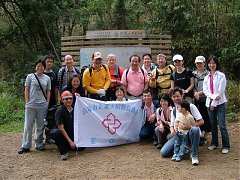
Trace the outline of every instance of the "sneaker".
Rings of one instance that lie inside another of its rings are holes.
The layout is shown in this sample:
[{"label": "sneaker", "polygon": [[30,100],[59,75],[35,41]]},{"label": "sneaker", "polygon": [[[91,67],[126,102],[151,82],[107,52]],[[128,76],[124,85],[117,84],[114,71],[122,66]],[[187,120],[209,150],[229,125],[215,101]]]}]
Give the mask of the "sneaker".
[{"label": "sneaker", "polygon": [[45,149],[45,147],[44,146],[41,146],[34,148],[38,151],[44,151]]},{"label": "sneaker", "polygon": [[64,161],[68,159],[68,153],[61,155],[60,159]]},{"label": "sneaker", "polygon": [[30,152],[30,149],[27,149],[22,147],[18,150],[18,154],[21,154]]},{"label": "sneaker", "polygon": [[55,144],[55,141],[54,140],[50,138],[51,139],[46,139],[45,143],[48,144]]},{"label": "sneaker", "polygon": [[208,145],[208,150],[213,150],[217,148],[218,147],[214,145],[210,145],[209,147]]},{"label": "sneaker", "polygon": [[156,146],[158,145],[158,142],[157,141],[153,141],[153,145]]},{"label": "sneaker", "polygon": [[162,148],[162,144],[158,144],[156,147],[157,149],[161,149]]},{"label": "sneaker", "polygon": [[82,151],[86,149],[86,147],[77,147],[77,149],[75,149],[79,152]]},{"label": "sneaker", "polygon": [[192,165],[197,166],[199,163],[198,157],[192,157]]},{"label": "sneaker", "polygon": [[177,156],[178,155],[174,154],[171,159],[173,161],[175,161]]},{"label": "sneaker", "polygon": [[222,154],[227,154],[229,151],[229,149],[225,148],[222,149]]},{"label": "sneaker", "polygon": [[183,159],[179,156],[177,156],[175,160],[177,162],[179,162]]}]

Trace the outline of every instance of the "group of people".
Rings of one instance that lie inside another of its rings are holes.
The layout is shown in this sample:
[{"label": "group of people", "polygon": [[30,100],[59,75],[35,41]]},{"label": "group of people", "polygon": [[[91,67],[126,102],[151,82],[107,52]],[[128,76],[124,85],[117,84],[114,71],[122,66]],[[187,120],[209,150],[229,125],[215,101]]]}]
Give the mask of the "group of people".
[{"label": "group of people", "polygon": [[[80,70],[75,67],[73,57],[69,55],[64,56],[64,66],[59,69],[58,73],[53,72],[53,56],[49,55],[42,59],[37,61],[35,65],[35,72],[28,75],[25,84],[25,119],[23,136],[21,148],[18,151],[19,155],[30,151],[32,140],[32,133],[34,122],[36,125],[36,150],[41,151],[45,149],[43,134],[46,128],[46,143],[52,140],[57,145],[61,155],[61,160],[66,160],[68,156],[68,151],[72,149],[81,150],[85,148],[77,148],[74,143],[73,120],[73,112],[76,96],[81,96],[104,101],[123,101],[137,99],[142,99],[142,108],[145,113],[146,120],[139,134],[140,139],[151,139],[163,157],[168,157],[172,155],[172,161],[181,161],[186,154],[190,152],[193,165],[199,165],[198,154],[198,150],[199,144],[205,143],[205,136],[210,131],[212,136],[211,143],[208,149],[213,150],[218,147],[218,124],[220,129],[222,138],[222,153],[227,154],[230,148],[229,138],[225,120],[226,102],[227,102],[225,94],[226,84],[226,78],[223,72],[219,71],[219,60],[214,56],[210,56],[206,62],[204,56],[197,56],[194,62],[196,66],[196,70],[192,71],[184,67],[184,60],[182,56],[178,54],[173,56],[173,64],[167,64],[166,56],[163,54],[158,54],[155,63],[153,63],[151,54],[145,54],[141,57],[137,55],[132,55],[129,59],[129,67],[125,69],[117,64],[117,57],[113,54],[107,55],[107,64],[103,64],[103,58],[101,52],[93,52],[90,65]],[[51,107],[56,106],[60,100],[61,104],[55,114],[54,122],[48,118],[47,113]],[[48,125],[45,129],[44,121],[47,121]],[[141,66],[141,59],[143,62]]]}]

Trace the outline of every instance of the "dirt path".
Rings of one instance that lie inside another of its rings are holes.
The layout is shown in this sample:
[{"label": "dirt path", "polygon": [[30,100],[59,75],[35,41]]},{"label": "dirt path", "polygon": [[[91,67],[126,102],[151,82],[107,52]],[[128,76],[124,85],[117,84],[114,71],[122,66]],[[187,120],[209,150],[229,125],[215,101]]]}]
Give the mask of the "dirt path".
[{"label": "dirt path", "polygon": [[0,149],[0,179],[74,179],[176,179],[211,179],[215,180],[220,179],[226,180],[233,179],[240,179],[240,163],[239,148],[240,132],[239,127],[240,123],[231,123],[229,125],[232,147],[230,153],[226,155],[221,154],[220,149],[210,152],[207,149],[207,145],[200,147],[200,164],[196,167],[192,166],[190,159],[185,160],[179,163],[173,162],[168,158],[162,158],[157,150],[150,143],[139,143],[109,148],[101,148],[87,149],[79,154],[71,153],[70,159],[64,162],[59,160],[59,156],[56,147],[53,145],[48,145],[47,150],[43,152],[38,152],[32,149],[32,152],[25,155],[17,155],[16,151],[20,143],[21,134],[0,134],[0,140],[1,144]]}]

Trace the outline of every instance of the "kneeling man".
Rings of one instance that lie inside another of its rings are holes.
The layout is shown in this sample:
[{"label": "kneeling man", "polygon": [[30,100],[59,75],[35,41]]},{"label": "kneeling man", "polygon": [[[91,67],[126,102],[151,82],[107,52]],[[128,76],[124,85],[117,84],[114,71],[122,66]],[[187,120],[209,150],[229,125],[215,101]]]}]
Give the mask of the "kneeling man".
[{"label": "kneeling man", "polygon": [[72,107],[73,97],[72,93],[68,91],[64,91],[61,95],[62,104],[58,110],[56,111],[55,118],[57,126],[57,129],[52,129],[50,135],[51,133],[51,138],[54,139],[57,146],[61,155],[61,160],[67,160],[68,156],[68,151],[71,150],[77,150],[76,146],[74,142],[74,115],[73,111],[74,112]]}]

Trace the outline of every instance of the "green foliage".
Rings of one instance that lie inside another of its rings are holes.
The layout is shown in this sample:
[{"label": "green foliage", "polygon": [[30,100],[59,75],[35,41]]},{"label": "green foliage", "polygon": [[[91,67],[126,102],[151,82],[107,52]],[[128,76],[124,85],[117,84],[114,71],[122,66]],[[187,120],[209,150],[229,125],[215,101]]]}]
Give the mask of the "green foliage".
[{"label": "green foliage", "polygon": [[227,106],[227,116],[228,121],[233,121],[239,119],[240,105],[240,82],[238,81],[229,81],[227,85],[227,96],[228,101]]},{"label": "green foliage", "polygon": [[125,0],[117,0],[115,4],[115,7],[113,13],[113,27],[116,29],[128,29],[126,21],[127,14],[125,6]]},{"label": "green foliage", "polygon": [[[124,29],[143,29],[150,33],[162,34],[167,33],[172,35],[172,53],[181,53],[188,64],[191,64],[197,55],[203,55],[207,57],[211,54],[218,55],[221,59],[221,63],[225,69],[225,73],[232,79],[239,79],[239,73],[234,69],[239,69],[239,59],[240,15],[240,0],[203,0],[199,1],[181,0],[141,0],[74,0],[64,0],[60,1],[56,0],[31,1],[27,0],[4,1],[0,1],[0,15],[2,16],[0,20],[0,33],[0,44],[1,50],[0,55],[1,65],[16,62],[21,65],[24,59],[25,64],[30,64],[35,57],[40,54],[46,54],[50,52],[56,55],[60,56],[60,36],[84,35],[87,30]],[[7,65],[6,69],[13,67],[11,70],[19,74],[24,74],[20,71],[26,70],[22,66],[17,71],[13,65]],[[13,56],[9,61],[6,57],[9,53]],[[230,59],[234,63],[228,63]]]},{"label": "green foliage", "polygon": [[240,79],[240,75],[239,71],[240,67],[240,41],[233,45],[222,49],[220,53],[221,53],[221,61],[222,67],[224,70],[228,75],[230,79]]},{"label": "green foliage", "polygon": [[22,122],[24,117],[24,103],[23,99],[18,97],[16,94],[17,91],[20,91],[14,85],[3,81],[0,84],[0,125],[15,121],[18,122]]}]

